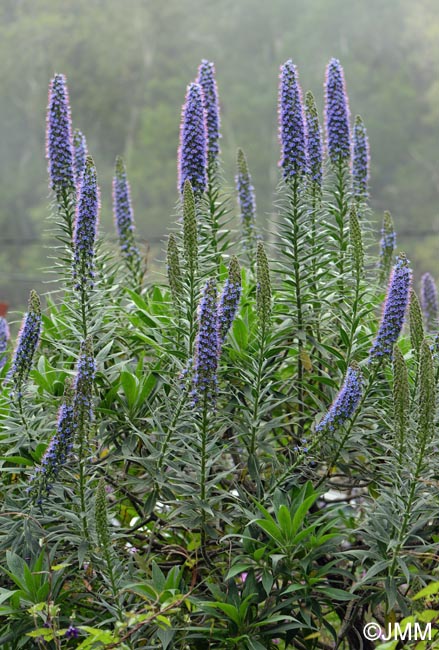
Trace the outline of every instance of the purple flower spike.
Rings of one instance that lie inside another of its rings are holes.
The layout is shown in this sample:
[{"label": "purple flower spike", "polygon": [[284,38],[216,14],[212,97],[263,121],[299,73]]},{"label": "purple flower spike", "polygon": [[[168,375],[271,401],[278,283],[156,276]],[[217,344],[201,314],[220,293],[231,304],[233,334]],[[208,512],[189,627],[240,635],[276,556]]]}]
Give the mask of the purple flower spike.
[{"label": "purple flower spike", "polygon": [[436,285],[431,273],[426,273],[422,275],[421,282],[421,303],[427,328],[431,332],[439,324],[437,323],[439,315],[438,296]]},{"label": "purple flower spike", "polygon": [[193,385],[192,396],[194,405],[215,404],[217,391],[217,371],[220,346],[218,322],[217,295],[216,284],[214,280],[207,280],[199,307],[198,322],[198,330],[195,345],[195,351],[193,369]]},{"label": "purple flower spike", "polygon": [[183,193],[184,184],[186,180],[190,181],[195,195],[200,195],[205,192],[207,185],[207,133],[206,118],[203,103],[202,87],[198,84],[192,83],[187,87],[186,100],[182,110],[182,117],[180,131],[180,142],[178,159],[179,165],[179,176],[178,185],[180,193]]},{"label": "purple flower spike", "polygon": [[328,64],[326,73],[325,94],[325,112],[326,132],[328,152],[330,160],[333,164],[338,164],[343,161],[348,161],[350,158],[351,147],[350,134],[350,115],[347,95],[346,92],[343,68],[338,60],[334,58]]},{"label": "purple flower spike", "polygon": [[206,118],[208,159],[210,164],[214,164],[219,154],[220,124],[220,118],[217,86],[215,76],[215,68],[214,63],[203,59],[198,69],[198,74],[197,83],[201,86],[203,93],[203,102]]},{"label": "purple flower spike", "polygon": [[238,148],[237,159],[237,174],[235,178],[240,214],[246,241],[244,243],[244,247],[251,247],[255,236],[256,220],[256,205],[255,192],[244,152]]},{"label": "purple flower spike", "polygon": [[360,402],[363,388],[363,379],[361,371],[357,365],[352,364],[348,369],[344,382],[327,413],[316,427],[316,432],[320,432],[324,430],[334,431],[343,425],[355,412]]},{"label": "purple flower spike", "polygon": [[59,195],[65,192],[70,192],[74,190],[75,184],[73,162],[73,150],[71,116],[68,93],[65,76],[61,74],[56,74],[50,83],[49,92],[49,99],[47,113],[46,152],[50,182],[50,187]]},{"label": "purple flower spike", "polygon": [[139,251],[135,243],[134,234],[135,228],[133,211],[132,207],[130,187],[123,159],[119,155],[116,159],[115,174],[113,180],[113,211],[116,228],[118,234],[121,253],[129,266],[134,269],[138,269],[141,263]]},{"label": "purple flower spike", "polygon": [[321,130],[319,122],[317,110],[314,97],[311,92],[307,91],[305,99],[305,110],[307,137],[307,148],[308,172],[313,183],[319,188],[321,188],[322,182],[322,167],[323,163],[322,148],[322,141]]},{"label": "purple flower spike", "polygon": [[366,199],[368,196],[369,169],[370,165],[369,142],[366,129],[363,121],[361,117],[357,116],[355,120],[353,135],[353,159],[352,164],[353,186],[354,196],[359,199]]},{"label": "purple flower spike", "polygon": [[74,233],[74,259],[73,276],[76,283],[75,288],[82,291],[87,288],[94,288],[94,251],[97,229],[99,210],[99,189],[97,183],[96,169],[92,158],[87,156],[77,203]]},{"label": "purple flower spike", "polygon": [[24,384],[27,380],[32,367],[33,358],[39,342],[41,330],[41,306],[38,294],[33,289],[30,293],[28,310],[23,319],[22,324],[17,343],[9,376],[12,381],[18,397],[20,399],[22,395],[21,391]]},{"label": "purple flower spike", "polygon": [[406,256],[402,253],[398,258],[390,277],[387,294],[383,309],[380,325],[373,345],[370,351],[370,359],[386,357],[387,356],[392,357],[393,353],[393,347],[399,336],[402,329],[408,304],[412,278],[412,273]]},{"label": "purple flower spike", "polygon": [[73,392],[71,384],[66,386],[65,399],[59,411],[56,432],[52,438],[41,460],[40,466],[32,477],[28,491],[31,492],[38,490],[38,503],[42,503],[42,496],[43,492],[49,494],[60,471],[68,460],[73,447],[75,431],[75,424],[73,404]]},{"label": "purple flower spike", "polygon": [[5,318],[0,317],[0,371],[6,363],[7,359],[7,350],[8,342],[10,338],[10,334],[8,324]]},{"label": "purple flower spike", "polygon": [[290,180],[295,176],[305,174],[307,167],[307,155],[305,129],[305,121],[302,100],[302,92],[298,80],[297,67],[289,60],[281,68],[278,103],[279,121],[279,135],[281,147],[281,156],[280,165],[283,169],[283,176],[286,181]]},{"label": "purple flower spike", "polygon": [[229,273],[219,301],[218,312],[219,342],[223,343],[235,317],[238,307],[241,294],[241,272],[238,260],[234,255],[231,260],[229,267]]},{"label": "purple flower spike", "polygon": [[79,188],[79,186],[82,181],[82,176],[85,168],[85,164],[88,153],[87,145],[85,137],[79,129],[75,129],[73,136],[74,158],[74,169],[76,186]]}]

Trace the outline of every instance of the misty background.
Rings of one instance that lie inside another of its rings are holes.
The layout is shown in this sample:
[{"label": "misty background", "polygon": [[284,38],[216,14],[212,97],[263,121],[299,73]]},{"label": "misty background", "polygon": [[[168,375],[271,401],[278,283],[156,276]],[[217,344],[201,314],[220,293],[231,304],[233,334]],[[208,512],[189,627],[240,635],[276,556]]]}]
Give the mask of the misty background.
[{"label": "misty background", "polygon": [[201,58],[215,61],[222,113],[222,156],[226,180],[232,187],[236,147],[244,147],[253,177],[261,226],[270,218],[274,190],[279,177],[276,106],[279,65],[290,57],[298,65],[302,89],[314,91],[322,119],[324,70],[330,56],[338,57],[344,66],[352,116],[362,114],[368,130],[372,154],[371,203],[379,223],[384,209],[391,210],[398,233],[397,248],[406,251],[415,266],[416,282],[427,269],[438,279],[439,214],[439,2],[430,0],[195,0],[1,0],[0,7],[0,167],[0,302],[8,301],[11,310],[24,307],[30,288],[46,291],[44,267],[51,265],[43,240],[46,229],[49,200],[44,141],[48,83],[56,71],[67,75],[74,127],[82,129],[97,166],[102,197],[101,230],[112,235],[111,184],[115,155],[122,154],[126,160],[139,236],[152,242],[152,259],[162,256],[160,241],[173,217],[176,200],[176,159],[180,113],[187,83],[194,79]]}]

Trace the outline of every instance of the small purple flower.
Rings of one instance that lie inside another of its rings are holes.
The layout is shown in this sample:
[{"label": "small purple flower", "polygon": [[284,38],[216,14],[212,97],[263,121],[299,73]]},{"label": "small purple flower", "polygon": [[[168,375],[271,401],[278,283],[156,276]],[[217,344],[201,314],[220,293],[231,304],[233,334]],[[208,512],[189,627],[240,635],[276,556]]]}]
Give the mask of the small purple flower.
[{"label": "small purple flower", "polygon": [[384,305],[380,325],[373,345],[370,351],[370,358],[380,358],[386,356],[392,357],[393,353],[393,347],[399,336],[403,326],[409,299],[412,277],[412,272],[409,266],[408,260],[404,254],[400,254],[390,276],[388,287],[387,296]]},{"label": "small purple flower", "polygon": [[194,405],[215,404],[217,391],[217,371],[220,348],[218,321],[217,296],[216,282],[211,279],[206,282],[199,307],[198,320],[198,330],[195,343],[195,350],[193,366],[193,388],[192,393]]},{"label": "small purple flower", "polygon": [[59,196],[64,192],[72,192],[75,187],[73,163],[73,150],[71,116],[68,93],[65,76],[61,74],[56,74],[50,84],[46,126],[46,153],[51,187]]},{"label": "small purple flower", "polygon": [[203,97],[201,85],[192,82],[187,88],[186,99],[182,109],[182,116],[180,130],[180,143],[178,155],[178,167],[179,175],[178,186],[182,195],[185,181],[189,180],[196,196],[204,193],[207,186],[207,134],[206,117],[203,105]]},{"label": "small purple flower", "polygon": [[305,130],[305,121],[302,100],[302,92],[298,80],[297,67],[289,60],[281,66],[278,103],[279,125],[279,135],[281,147],[281,156],[280,165],[283,169],[284,180],[290,180],[295,176],[305,174],[307,167],[307,154]]},{"label": "small purple flower", "polygon": [[215,68],[214,63],[203,59],[198,69],[197,83],[201,86],[203,94],[203,103],[206,117],[207,139],[207,147],[209,164],[214,164],[218,158],[219,152],[220,126],[220,121],[218,93],[215,75]]},{"label": "small purple flower", "polygon": [[17,392],[17,397],[21,399],[21,391],[24,384],[27,380],[32,366],[33,358],[39,342],[41,330],[41,306],[39,297],[33,289],[30,293],[28,311],[23,318],[22,325],[20,330],[11,368],[9,375]]},{"label": "small purple flower", "polygon": [[359,199],[366,199],[368,196],[368,186],[370,171],[369,172],[370,163],[369,142],[365,125],[361,117],[356,115],[353,134],[353,157],[352,166],[353,186],[354,196]]},{"label": "small purple flower", "polygon": [[340,62],[334,58],[328,64],[326,73],[325,94],[325,114],[326,132],[328,152],[330,160],[333,164],[338,164],[343,161],[349,161],[351,152],[350,129],[349,123],[350,115],[348,101],[345,85],[344,72]]},{"label": "small purple flower", "polygon": [[361,371],[357,365],[352,364],[348,369],[344,382],[328,411],[316,427],[316,432],[320,432],[324,430],[334,431],[343,425],[355,412],[360,402],[363,388],[363,379]]},{"label": "small purple flower", "polygon": [[87,287],[94,288],[94,266],[95,244],[99,212],[99,189],[97,183],[96,169],[92,158],[87,156],[77,203],[74,232],[74,253],[73,276],[76,283],[75,288],[84,291]]},{"label": "small purple flower", "polygon": [[72,625],[71,624],[67,630],[66,629],[65,637],[70,639],[74,638],[75,639],[79,637],[79,631],[77,628]]},{"label": "small purple flower", "polygon": [[132,207],[130,187],[124,162],[119,155],[116,159],[115,172],[113,180],[113,212],[115,224],[119,239],[120,248],[122,255],[129,267],[137,270],[140,268],[141,260],[139,251],[135,243],[134,235],[135,229],[133,211]]},{"label": "small purple flower", "polygon": [[323,164],[322,147],[322,141],[321,130],[319,122],[317,110],[314,97],[312,93],[308,91],[305,98],[305,112],[307,136],[307,148],[308,172],[312,181],[317,187],[321,188],[322,182],[322,168]]},{"label": "small purple flower", "polygon": [[438,295],[436,285],[434,279],[430,273],[426,273],[422,275],[421,282],[421,304],[427,328],[430,331],[438,327],[438,322],[439,310],[438,303]]},{"label": "small purple flower", "polygon": [[231,326],[235,317],[238,307],[241,294],[241,273],[238,259],[234,256],[231,260],[229,268],[229,273],[219,301],[218,308],[219,343],[222,345]]},{"label": "small purple flower", "polygon": [[74,166],[75,182],[78,189],[82,180],[82,176],[85,168],[85,164],[88,153],[87,145],[85,136],[83,134],[79,129],[75,129],[73,135],[74,161]]},{"label": "small purple flower", "polygon": [[10,334],[8,324],[5,318],[0,317],[0,371],[6,363],[7,359],[7,352],[8,342],[10,338]]}]

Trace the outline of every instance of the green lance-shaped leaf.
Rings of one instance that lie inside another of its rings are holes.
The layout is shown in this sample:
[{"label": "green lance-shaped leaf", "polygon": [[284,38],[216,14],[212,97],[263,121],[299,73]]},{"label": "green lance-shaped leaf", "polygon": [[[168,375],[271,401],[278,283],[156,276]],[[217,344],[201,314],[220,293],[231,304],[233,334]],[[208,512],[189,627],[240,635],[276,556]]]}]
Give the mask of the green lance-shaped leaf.
[{"label": "green lance-shaped leaf", "polygon": [[111,541],[108,523],[107,504],[107,499],[105,485],[105,481],[102,477],[98,484],[95,501],[95,525],[99,544],[107,554],[109,550]]},{"label": "green lance-shaped leaf", "polygon": [[349,225],[350,241],[352,249],[352,256],[355,270],[357,275],[362,273],[364,265],[364,252],[361,229],[357,214],[356,206],[352,204],[349,217]]},{"label": "green lance-shaped leaf", "polygon": [[409,384],[407,368],[403,355],[399,347],[395,344],[393,354],[393,374],[394,378],[393,385],[394,428],[396,439],[398,442],[400,454],[403,452],[405,438],[409,423],[409,411],[410,399]]},{"label": "green lance-shaped leaf", "polygon": [[198,250],[197,231],[196,212],[195,199],[192,186],[189,180],[186,180],[184,184],[183,193],[183,241],[184,255],[186,263],[192,273],[197,268],[198,262]]},{"label": "green lance-shaped leaf", "polygon": [[265,328],[270,319],[272,294],[268,260],[266,254],[264,246],[262,242],[258,242],[257,251],[257,290],[256,295],[257,311],[261,327]]},{"label": "green lance-shaped leaf", "polygon": [[412,288],[410,295],[409,319],[410,333],[410,338],[412,347],[418,355],[424,336],[423,318],[420,303],[416,293]]},{"label": "green lance-shaped leaf", "polygon": [[424,446],[426,442],[432,435],[433,431],[436,405],[435,398],[435,382],[433,361],[429,343],[424,339],[420,348],[420,364],[419,362],[420,374],[419,407],[418,434],[420,444]]},{"label": "green lance-shaped leaf", "polygon": [[174,235],[171,233],[168,240],[167,255],[167,265],[168,279],[174,304],[178,306],[182,291],[182,281],[180,263],[178,248]]}]

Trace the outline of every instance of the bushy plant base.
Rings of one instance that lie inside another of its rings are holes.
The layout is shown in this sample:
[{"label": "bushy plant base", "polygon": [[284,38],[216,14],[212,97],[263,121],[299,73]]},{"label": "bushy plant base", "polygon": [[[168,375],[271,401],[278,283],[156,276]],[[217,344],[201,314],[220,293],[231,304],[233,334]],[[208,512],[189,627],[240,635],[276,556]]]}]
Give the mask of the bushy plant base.
[{"label": "bushy plant base", "polygon": [[[411,265],[402,252],[396,257],[392,217],[385,215],[379,257],[372,255],[376,241],[368,206],[369,149],[364,124],[358,116],[352,130],[342,67],[334,58],[327,69],[324,144],[314,99],[309,92],[303,102],[296,66],[289,60],[280,68],[279,123],[282,174],[272,215],[257,227],[255,194],[245,154],[238,150],[235,198],[230,196],[223,183],[219,149],[220,123],[214,65],[203,60],[195,83],[188,85],[180,135],[177,221],[169,236],[162,282],[149,282],[144,253],[137,244],[126,166],[118,157],[112,193],[119,248],[115,251],[98,235],[99,189],[95,166],[82,133],[73,132],[65,77],[56,75],[50,86],[47,126],[47,151],[53,203],[50,223],[59,243],[49,255],[61,290],[45,297],[43,310],[34,291],[13,351],[6,321],[0,320],[2,510],[0,514],[1,585],[0,590],[0,647],[6,650],[39,648],[198,649],[367,649],[376,647],[365,626],[374,621],[384,632],[402,620],[429,623],[437,621],[437,555],[439,508],[436,396],[438,378],[437,295],[432,276],[425,279],[420,303],[413,288]],[[403,647],[434,648],[434,626],[429,646],[413,638]],[[239,213],[239,226],[234,220],[235,203]],[[385,648],[400,648],[397,640]]]}]

